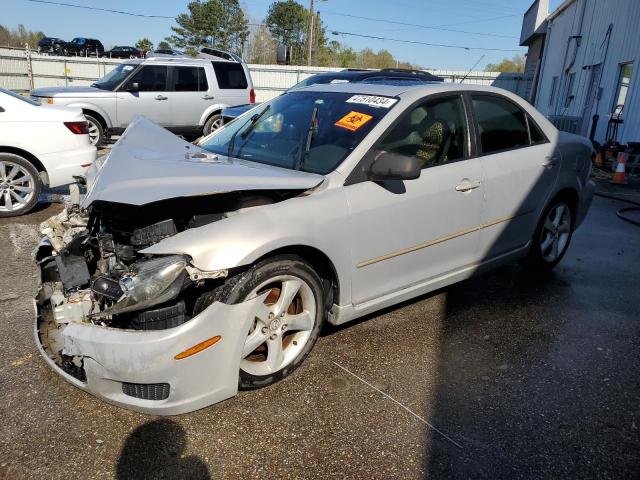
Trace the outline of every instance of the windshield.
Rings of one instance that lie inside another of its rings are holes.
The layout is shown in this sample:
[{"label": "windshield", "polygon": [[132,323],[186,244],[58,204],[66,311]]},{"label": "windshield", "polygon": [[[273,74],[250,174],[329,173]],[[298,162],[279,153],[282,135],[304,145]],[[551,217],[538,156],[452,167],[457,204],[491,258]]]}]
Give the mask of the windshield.
[{"label": "windshield", "polygon": [[113,91],[134,69],[137,65],[124,63],[119,65],[111,71],[104,77],[91,85],[101,89]]},{"label": "windshield", "polygon": [[397,102],[395,98],[330,92],[295,91],[287,93],[242,115],[234,121],[203,140],[199,146],[211,152],[270,165],[316,173],[325,174],[335,169]]}]

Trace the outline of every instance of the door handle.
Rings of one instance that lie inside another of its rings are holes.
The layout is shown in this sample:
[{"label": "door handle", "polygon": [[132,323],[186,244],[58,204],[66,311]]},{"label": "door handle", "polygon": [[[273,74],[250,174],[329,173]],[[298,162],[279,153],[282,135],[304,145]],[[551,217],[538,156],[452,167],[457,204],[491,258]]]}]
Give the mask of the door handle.
[{"label": "door handle", "polygon": [[216,97],[207,94],[202,97],[202,98],[206,100],[211,100],[215,98]]},{"label": "door handle", "polygon": [[157,100],[167,100],[168,98],[169,97],[165,96],[159,94],[154,98]]},{"label": "door handle", "polygon": [[543,167],[550,168],[558,164],[558,160],[559,160],[557,156],[547,156],[546,158],[545,156],[545,161],[541,164]]},{"label": "door handle", "polygon": [[463,179],[460,184],[455,187],[455,190],[461,192],[467,192],[477,188],[481,186],[481,182],[478,180],[471,181],[467,179]]}]

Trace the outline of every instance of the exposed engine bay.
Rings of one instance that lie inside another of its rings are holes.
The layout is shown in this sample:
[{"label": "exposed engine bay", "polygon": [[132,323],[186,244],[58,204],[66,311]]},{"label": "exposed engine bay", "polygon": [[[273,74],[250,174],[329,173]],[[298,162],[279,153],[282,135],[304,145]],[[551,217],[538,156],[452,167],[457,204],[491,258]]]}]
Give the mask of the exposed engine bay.
[{"label": "exposed engine bay", "polygon": [[181,232],[222,220],[245,209],[271,204],[299,195],[300,191],[271,191],[237,192],[213,195],[175,198],[138,206],[98,201],[85,211],[78,205],[70,205],[64,211],[44,222],[40,228],[45,237],[36,251],[36,260],[41,268],[41,287],[36,299],[40,312],[40,340],[48,355],[64,370],[80,380],[84,380],[81,360],[63,354],[62,329],[71,322],[80,322],[120,329],[143,330],[162,330],[179,326],[192,318],[195,299],[206,289],[213,288],[212,282],[221,282],[229,273],[225,270],[208,272],[197,269],[186,255],[169,255],[155,256],[142,253],[144,249]]}]

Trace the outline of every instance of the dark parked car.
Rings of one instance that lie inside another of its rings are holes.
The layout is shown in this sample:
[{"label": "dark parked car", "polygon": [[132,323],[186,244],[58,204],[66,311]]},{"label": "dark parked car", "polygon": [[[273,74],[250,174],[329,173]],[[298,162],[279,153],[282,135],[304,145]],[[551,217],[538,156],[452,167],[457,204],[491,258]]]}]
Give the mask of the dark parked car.
[{"label": "dark parked car", "polygon": [[66,43],[65,41],[59,38],[53,37],[43,37],[38,43],[38,52],[55,53],[61,53],[63,47]]},{"label": "dark parked car", "polygon": [[67,56],[73,55],[84,56],[102,55],[104,52],[104,48],[102,44],[99,40],[82,37],[77,37],[63,45],[62,53]]},{"label": "dark parked car", "polygon": [[186,55],[182,52],[174,49],[157,49],[152,52],[150,52],[148,56],[151,57],[183,57]]},{"label": "dark parked car", "polygon": [[[375,83],[396,85],[409,83],[421,83],[442,82],[443,78],[431,74],[422,70],[399,69],[388,68],[380,70],[370,70],[350,69],[334,72],[327,72],[313,75],[292,86],[289,90],[293,90],[317,84],[344,83]],[[252,108],[256,106],[256,103],[227,108],[222,111],[223,122],[225,124]]]},{"label": "dark parked car", "polygon": [[143,58],[146,56],[144,51],[134,47],[124,46],[117,46],[109,50],[104,52],[103,56],[109,58],[131,58],[129,59],[138,58]]}]

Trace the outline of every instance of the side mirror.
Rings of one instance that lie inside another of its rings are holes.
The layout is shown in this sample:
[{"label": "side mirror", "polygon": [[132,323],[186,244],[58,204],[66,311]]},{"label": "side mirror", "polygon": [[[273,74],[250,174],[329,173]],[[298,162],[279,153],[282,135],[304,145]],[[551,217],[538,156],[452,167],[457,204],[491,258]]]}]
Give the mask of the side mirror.
[{"label": "side mirror", "polygon": [[368,179],[374,181],[401,180],[411,180],[419,178],[421,171],[421,167],[418,160],[415,156],[407,156],[394,153],[385,152],[378,156],[371,165],[367,175]]},{"label": "side mirror", "polygon": [[126,90],[129,92],[138,92],[139,90],[139,83],[135,82],[128,84]]}]

